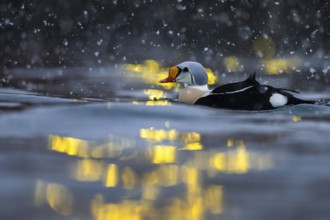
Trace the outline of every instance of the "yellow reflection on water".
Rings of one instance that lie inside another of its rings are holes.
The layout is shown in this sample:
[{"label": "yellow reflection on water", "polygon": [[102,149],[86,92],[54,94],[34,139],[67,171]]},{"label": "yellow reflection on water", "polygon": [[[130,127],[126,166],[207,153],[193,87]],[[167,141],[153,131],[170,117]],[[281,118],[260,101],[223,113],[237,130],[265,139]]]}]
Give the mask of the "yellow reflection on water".
[{"label": "yellow reflection on water", "polygon": [[122,184],[124,189],[134,189],[138,183],[139,181],[139,179],[136,173],[133,169],[129,167],[125,167],[122,172]]},{"label": "yellow reflection on water", "polygon": [[[266,169],[270,169],[273,165],[272,159],[270,155],[258,153],[252,153],[247,151],[244,141],[241,140],[235,141],[232,139],[227,139],[227,145],[231,150],[224,152],[220,152],[215,154],[209,158],[209,166],[215,168],[218,172],[227,173],[234,173],[239,174],[246,173],[251,170],[254,169],[262,170]],[[231,149],[234,145],[234,142],[236,147],[234,150]]]},{"label": "yellow reflection on water", "polygon": [[81,159],[83,160],[78,160],[73,167],[72,178],[74,178],[76,180],[84,182],[90,182],[97,181],[101,180],[103,172],[103,163],[99,161],[91,159]]},{"label": "yellow reflection on water", "polygon": [[69,137],[62,137],[55,135],[50,135],[49,138],[49,148],[52,150],[67,154],[71,156],[74,155],[82,157],[86,157],[88,155],[87,151],[88,151],[87,141],[75,138]]},{"label": "yellow reflection on water", "polygon": [[[111,135],[104,143],[54,135],[49,136],[49,150],[60,152],[75,159],[70,167],[72,179],[86,183],[96,181],[101,183],[99,192],[106,191],[107,193],[95,193],[89,200],[91,216],[93,220],[114,219],[189,219],[204,220],[209,216],[218,217],[225,211],[224,186],[215,184],[209,184],[208,179],[212,179],[222,173],[240,175],[255,170],[272,169],[273,163],[271,155],[249,151],[248,144],[242,139],[229,138],[210,150],[204,150],[203,137],[199,132],[180,131],[172,129],[141,128],[138,134],[141,141],[147,145],[143,148],[139,147],[139,152],[128,155],[123,154],[137,147],[135,143],[125,138]],[[72,215],[74,208],[74,197],[69,188],[61,184],[38,180],[35,187],[34,200],[35,206],[40,207],[46,205],[50,207],[60,215]],[[122,194],[119,199],[114,200],[110,195],[120,189]],[[178,190],[175,194],[171,189]],[[72,146],[74,150],[69,149]]]},{"label": "yellow reflection on water", "polygon": [[178,165],[171,164],[169,165],[163,165],[158,168],[155,172],[159,180],[159,184],[162,186],[174,186],[178,184],[179,182],[180,171]]},{"label": "yellow reflection on water", "polygon": [[292,116],[292,118],[291,118],[293,122],[298,122],[302,120],[303,119],[299,116]]},{"label": "yellow reflection on water", "polygon": [[104,186],[107,187],[116,187],[118,183],[118,168],[116,164],[109,164],[107,167],[104,182]]},{"label": "yellow reflection on water", "polygon": [[176,158],[176,147],[174,146],[169,146],[157,145],[152,148],[151,157],[152,163],[158,164],[167,163],[171,163],[175,162]]},{"label": "yellow reflection on water", "polygon": [[36,207],[39,207],[45,204],[46,198],[45,199],[45,194],[47,186],[46,182],[45,182],[41,180],[37,180],[36,183],[34,195],[34,203]]},{"label": "yellow reflection on water", "polygon": [[181,138],[183,143],[187,144],[191,143],[200,142],[201,140],[201,135],[199,133],[195,132],[184,132],[186,133],[181,133]]},{"label": "yellow reflection on water", "polygon": [[242,148],[237,149],[237,150],[225,153],[218,153],[214,155],[214,156],[210,158],[210,165],[214,167],[217,170],[221,172],[228,173],[246,173],[249,169],[250,168],[249,163],[249,156],[245,149],[243,148]]},{"label": "yellow reflection on water", "polygon": [[140,220],[143,213],[147,211],[148,210],[148,206],[146,206],[142,205],[139,201],[135,201],[123,200],[122,202],[118,203],[106,203],[105,204],[104,199],[102,194],[97,194],[93,200],[91,202],[91,210],[93,218],[93,219],[98,220]]},{"label": "yellow reflection on water", "polygon": [[151,142],[162,142],[167,140],[172,142],[175,141],[180,143],[180,145],[184,145],[179,149],[184,150],[202,150],[203,146],[201,142],[201,136],[199,133],[195,132],[180,132],[174,129],[168,130],[161,129],[147,128],[143,128],[141,129],[140,130],[140,137],[147,140]]},{"label": "yellow reflection on water", "polygon": [[132,104],[135,105],[139,105],[154,106],[169,106],[173,104],[169,101],[165,100],[157,100],[155,101],[150,101],[144,102],[136,101],[132,101]]},{"label": "yellow reflection on water", "polygon": [[159,188],[156,184],[150,185],[144,184],[146,185],[142,185],[142,200],[149,201],[153,201],[157,200],[157,199],[159,195]]},{"label": "yellow reflection on water", "polygon": [[161,98],[165,96],[164,93],[164,91],[155,89],[146,89],[142,92],[144,92],[144,94],[148,95],[149,99],[149,100],[153,100]]},{"label": "yellow reflection on water", "polygon": [[234,146],[234,139],[231,139],[231,138],[227,140],[227,147],[231,147]]},{"label": "yellow reflection on water", "polygon": [[37,180],[35,188],[34,199],[35,204],[38,208],[46,204],[56,212],[59,214],[64,215],[69,215],[73,213],[74,205],[74,199],[73,195],[69,189],[65,186],[61,184],[54,183],[50,183],[45,181],[39,180]]},{"label": "yellow reflection on water", "polygon": [[195,150],[201,150],[203,149],[203,145],[199,142],[194,142],[196,143],[190,143],[186,145],[182,148],[180,149],[183,150],[192,150],[190,151]]},{"label": "yellow reflection on water", "polygon": [[178,134],[177,130],[171,129],[173,130],[167,130],[150,128],[146,129],[142,128],[140,130],[140,136],[142,139],[146,139],[150,141],[159,142],[161,142],[165,140],[170,140],[172,141],[177,139],[178,135]]},{"label": "yellow reflection on water", "polygon": [[168,106],[173,104],[170,101],[166,100],[164,100],[160,99],[166,97],[165,92],[161,90],[153,89],[147,89],[142,92],[147,95],[149,100],[149,101],[144,102],[140,101],[132,101],[132,104],[134,105],[138,105],[155,106]]},{"label": "yellow reflection on water", "polygon": [[59,184],[52,183],[47,185],[46,192],[46,196],[49,206],[58,213],[64,215],[68,215],[72,213],[73,211],[73,196],[71,192],[64,186],[60,184]]},{"label": "yellow reflection on water", "polygon": [[119,157],[123,151],[129,149],[133,149],[135,145],[135,142],[128,139],[112,135],[109,135],[108,139],[103,144],[99,144],[95,142],[76,138],[63,136],[53,135],[49,135],[49,149],[55,151],[66,154],[70,156],[75,156],[85,158],[98,158],[96,159],[104,158],[108,158]]},{"label": "yellow reflection on water", "polygon": [[223,196],[223,186],[219,185],[212,185],[206,189],[205,192],[204,196],[205,196],[204,200],[206,208],[210,210],[212,214],[221,214],[223,211],[223,200],[222,202]]},{"label": "yellow reflection on water", "polygon": [[188,192],[189,195],[193,195],[195,193],[199,193],[199,170],[195,167],[187,166],[183,166],[181,171],[182,173],[182,180],[188,187]]},{"label": "yellow reflection on water", "polygon": [[[91,202],[91,212],[94,220],[113,219],[130,219],[167,219],[171,220],[176,219],[180,220],[183,219],[194,219],[198,220],[205,219],[205,214],[208,212],[218,215],[223,212],[223,187],[220,185],[211,185],[198,195],[190,200],[175,198],[162,207],[158,207],[152,202],[146,199],[142,200],[123,200],[117,203],[106,203],[102,194],[95,195]],[[152,192],[154,187],[150,186],[150,189]]]},{"label": "yellow reflection on water", "polygon": [[236,151],[233,153],[229,153],[228,156],[228,170],[229,172],[234,171],[241,173],[246,173],[250,168],[250,161],[249,154],[246,149],[245,147],[238,147]]}]

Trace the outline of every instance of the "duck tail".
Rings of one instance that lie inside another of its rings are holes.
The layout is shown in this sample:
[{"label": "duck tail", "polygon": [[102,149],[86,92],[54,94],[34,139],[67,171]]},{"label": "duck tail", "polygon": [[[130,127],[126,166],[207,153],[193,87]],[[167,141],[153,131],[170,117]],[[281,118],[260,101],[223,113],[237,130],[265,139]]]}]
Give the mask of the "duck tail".
[{"label": "duck tail", "polygon": [[307,100],[298,98],[288,92],[299,93],[298,91],[287,89],[279,89],[276,91],[283,95],[287,97],[288,99],[288,103],[286,103],[290,105],[307,104],[315,104],[318,102],[315,100]]},{"label": "duck tail", "polygon": [[289,96],[288,101],[289,106],[290,104],[294,105],[301,104],[315,104],[318,102],[315,100],[306,100],[294,97],[294,96],[291,97],[290,98]]}]

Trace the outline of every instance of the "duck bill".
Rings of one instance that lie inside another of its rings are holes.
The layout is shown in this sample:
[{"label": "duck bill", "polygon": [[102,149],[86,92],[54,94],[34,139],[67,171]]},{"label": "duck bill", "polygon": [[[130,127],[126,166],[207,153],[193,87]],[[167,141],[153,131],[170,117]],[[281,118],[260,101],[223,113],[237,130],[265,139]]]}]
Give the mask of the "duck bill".
[{"label": "duck bill", "polygon": [[159,81],[161,83],[166,83],[175,82],[175,78],[174,80],[171,76],[168,76],[168,77],[164,79]]}]

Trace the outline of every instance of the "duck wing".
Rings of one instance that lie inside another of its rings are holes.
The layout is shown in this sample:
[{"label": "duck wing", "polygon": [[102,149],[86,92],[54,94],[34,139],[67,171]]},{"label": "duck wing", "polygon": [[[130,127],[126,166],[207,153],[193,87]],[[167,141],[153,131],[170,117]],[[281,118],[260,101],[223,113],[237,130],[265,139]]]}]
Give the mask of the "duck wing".
[{"label": "duck wing", "polygon": [[252,86],[260,85],[260,84],[256,79],[256,72],[255,72],[249,76],[246,80],[239,82],[231,83],[223,85],[220,86],[214,89],[213,89],[211,93],[232,93],[234,92],[243,90]]}]

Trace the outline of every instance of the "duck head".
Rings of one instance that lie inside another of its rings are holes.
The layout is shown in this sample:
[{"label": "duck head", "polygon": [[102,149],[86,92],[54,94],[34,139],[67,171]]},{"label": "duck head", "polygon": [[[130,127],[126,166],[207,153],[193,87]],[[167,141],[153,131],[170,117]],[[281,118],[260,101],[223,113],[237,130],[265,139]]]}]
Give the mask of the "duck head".
[{"label": "duck head", "polygon": [[184,85],[188,86],[202,86],[207,85],[208,81],[208,77],[205,68],[199,63],[191,61],[187,61],[182,63],[181,63],[174,66],[170,67],[168,77],[160,81],[162,83],[168,83],[173,82],[186,84]]}]

